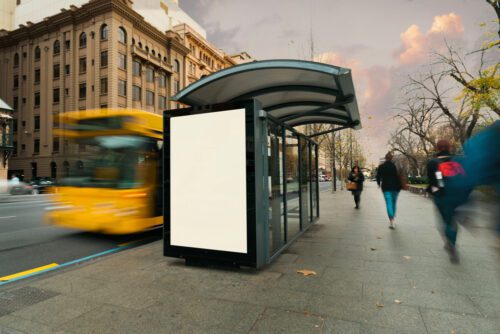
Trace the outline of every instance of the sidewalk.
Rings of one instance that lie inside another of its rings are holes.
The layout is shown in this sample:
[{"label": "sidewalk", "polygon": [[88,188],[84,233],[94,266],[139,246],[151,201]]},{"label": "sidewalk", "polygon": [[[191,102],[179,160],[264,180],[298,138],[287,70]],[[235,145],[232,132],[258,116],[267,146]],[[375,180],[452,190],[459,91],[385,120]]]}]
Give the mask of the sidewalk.
[{"label": "sidewalk", "polygon": [[[162,241],[160,241],[0,288],[0,333],[276,333],[498,333],[500,328],[500,250],[489,230],[475,229],[473,234],[462,229],[459,235],[460,265],[452,265],[443,249],[443,243],[436,229],[435,213],[431,201],[418,195],[403,192],[399,201],[398,227],[395,231],[388,229],[382,196],[374,183],[368,181],[362,196],[361,210],[355,210],[350,192],[338,190],[335,194],[325,191],[320,194],[321,220],[299,239],[273,263],[262,270],[222,270],[188,267],[181,260],[162,257]],[[316,275],[304,276],[295,272],[301,269],[314,270]]]}]

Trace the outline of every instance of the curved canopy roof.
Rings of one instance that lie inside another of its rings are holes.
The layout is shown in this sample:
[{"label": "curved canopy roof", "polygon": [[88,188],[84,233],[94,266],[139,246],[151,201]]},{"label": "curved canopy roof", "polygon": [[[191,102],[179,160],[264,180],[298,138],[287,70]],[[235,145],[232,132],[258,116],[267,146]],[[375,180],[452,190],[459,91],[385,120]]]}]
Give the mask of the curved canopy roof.
[{"label": "curved canopy roof", "polygon": [[262,103],[262,108],[274,117],[291,126],[319,123],[334,124],[357,128],[361,127],[359,115],[351,73],[349,69],[329,65],[321,63],[295,60],[268,60],[246,63],[225,69],[203,78],[190,85],[174,96],[173,100],[192,106],[198,106],[241,101],[254,98]]}]

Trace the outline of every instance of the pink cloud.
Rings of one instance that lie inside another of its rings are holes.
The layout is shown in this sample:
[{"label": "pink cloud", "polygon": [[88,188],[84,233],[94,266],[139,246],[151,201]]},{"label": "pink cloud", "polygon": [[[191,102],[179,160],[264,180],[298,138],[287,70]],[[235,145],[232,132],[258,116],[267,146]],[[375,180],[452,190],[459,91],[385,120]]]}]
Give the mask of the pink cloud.
[{"label": "pink cloud", "polygon": [[441,16],[435,16],[431,27],[424,35],[417,25],[412,25],[400,35],[402,47],[395,52],[395,56],[399,61],[403,65],[415,64],[422,61],[427,57],[429,52],[440,48],[443,44],[442,42],[444,38],[451,39],[459,38],[463,36],[464,28],[462,24],[460,16],[453,13],[449,13]]},{"label": "pink cloud", "polygon": [[363,128],[361,136],[361,140],[365,148],[365,152],[371,161],[377,161],[381,154],[387,150],[385,142],[392,122],[392,106],[397,91],[394,87],[398,86],[397,79],[397,68],[381,66],[375,66],[365,67],[358,59],[346,57],[342,54],[335,52],[326,52],[317,56],[315,60],[321,62],[351,69],[353,77],[362,124]]}]

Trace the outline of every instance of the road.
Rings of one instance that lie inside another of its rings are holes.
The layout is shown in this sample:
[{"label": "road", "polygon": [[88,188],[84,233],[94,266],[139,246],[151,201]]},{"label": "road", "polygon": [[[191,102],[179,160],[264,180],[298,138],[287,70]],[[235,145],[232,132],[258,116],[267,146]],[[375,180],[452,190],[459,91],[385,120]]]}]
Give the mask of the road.
[{"label": "road", "polygon": [[[161,229],[135,235],[121,236],[109,236],[58,228],[43,223],[43,217],[46,207],[50,205],[50,195],[29,195],[3,198],[0,204],[0,282],[2,277],[8,276],[55,263],[59,265],[114,249],[124,244],[142,241],[157,240],[161,238]],[[326,191],[331,189],[331,182],[319,182],[319,191]]]},{"label": "road", "polygon": [[108,236],[63,229],[43,224],[43,215],[46,207],[50,205],[50,195],[30,195],[17,197],[12,202],[0,202],[0,278],[54,263],[62,264],[106,251],[115,249],[121,245],[142,240],[158,240],[161,236],[161,229],[140,234],[125,236]]}]

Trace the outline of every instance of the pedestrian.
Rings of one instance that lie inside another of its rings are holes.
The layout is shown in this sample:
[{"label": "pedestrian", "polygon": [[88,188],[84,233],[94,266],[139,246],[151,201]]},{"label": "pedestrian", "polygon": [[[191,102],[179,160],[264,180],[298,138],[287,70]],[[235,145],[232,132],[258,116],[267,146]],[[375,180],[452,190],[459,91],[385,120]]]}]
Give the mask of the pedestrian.
[{"label": "pedestrian", "polygon": [[348,177],[348,180],[356,185],[356,189],[351,189],[352,194],[354,198],[355,205],[355,209],[359,209],[361,193],[363,189],[363,183],[365,179],[363,174],[360,170],[358,166],[354,166],[351,171]]},{"label": "pedestrian", "polygon": [[377,174],[376,178],[378,186],[381,187],[386,204],[386,208],[390,223],[389,228],[391,229],[395,229],[395,220],[397,200],[399,193],[401,189],[401,183],[399,174],[395,165],[392,161],[393,157],[392,152],[388,152],[385,157],[385,162],[378,167]]},{"label": "pedestrian", "polygon": [[471,188],[479,186],[490,186],[495,190],[497,199],[496,202],[496,207],[493,207],[493,218],[496,225],[496,231],[500,237],[500,144],[500,120],[498,120],[472,137],[464,143],[463,148],[465,157],[464,162],[464,167],[468,181],[464,186]]},{"label": "pedestrian", "polygon": [[437,141],[436,148],[437,152],[435,158],[430,159],[427,164],[427,171],[429,184],[428,189],[432,196],[435,204],[442,219],[442,231],[445,241],[445,250],[449,252],[451,262],[458,263],[459,261],[458,253],[456,249],[456,243],[458,231],[458,226],[456,220],[456,208],[467,201],[470,191],[468,187],[464,188],[463,185],[468,183],[465,171],[459,160],[451,154],[451,143],[445,139]]}]

